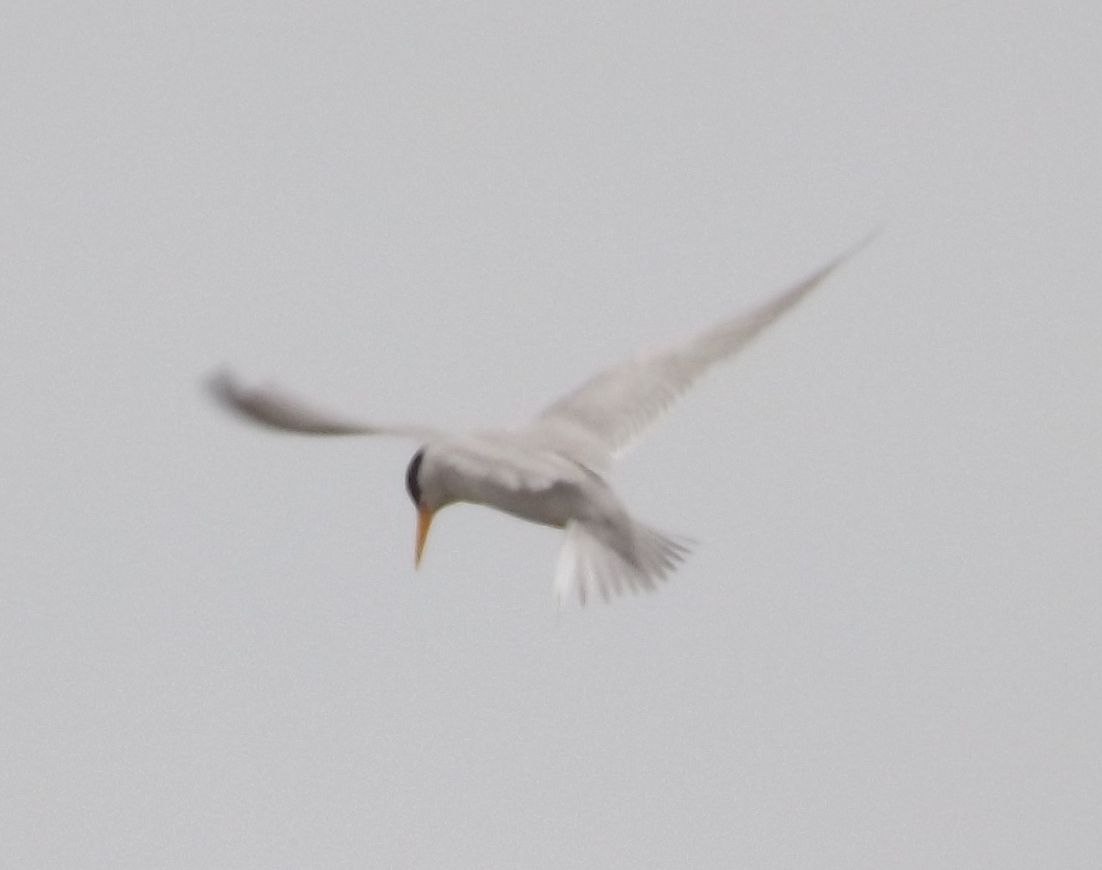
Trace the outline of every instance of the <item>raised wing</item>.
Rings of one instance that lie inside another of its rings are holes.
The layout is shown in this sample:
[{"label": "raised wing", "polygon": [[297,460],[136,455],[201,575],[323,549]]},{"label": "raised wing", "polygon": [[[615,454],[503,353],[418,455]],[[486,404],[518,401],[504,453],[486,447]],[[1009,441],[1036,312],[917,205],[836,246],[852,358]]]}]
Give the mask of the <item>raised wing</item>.
[{"label": "raised wing", "polygon": [[698,380],[713,365],[736,354],[768,326],[805,297],[852,254],[868,242],[868,238],[799,283],[757,307],[725,321],[688,340],[658,351],[646,353],[598,374],[575,391],[551,405],[517,433],[532,445],[562,453],[595,470],[604,469]]},{"label": "raised wing", "polygon": [[442,433],[431,428],[410,426],[382,426],[346,419],[314,408],[271,387],[246,388],[229,372],[221,369],[206,381],[207,389],[215,400],[225,408],[257,424],[284,431],[306,434],[333,435],[387,435],[422,440],[430,440],[441,437]]}]

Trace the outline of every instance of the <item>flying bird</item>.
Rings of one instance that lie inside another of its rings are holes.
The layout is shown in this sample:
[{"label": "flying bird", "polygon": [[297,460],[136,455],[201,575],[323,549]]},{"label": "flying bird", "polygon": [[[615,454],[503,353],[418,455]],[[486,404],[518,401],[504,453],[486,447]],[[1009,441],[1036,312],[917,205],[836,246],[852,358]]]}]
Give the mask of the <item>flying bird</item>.
[{"label": "flying bird", "polygon": [[731,357],[825,280],[863,242],[798,283],[761,304],[721,322],[686,340],[637,356],[600,373],[541,412],[534,420],[514,428],[457,434],[428,427],[372,424],[321,411],[271,387],[248,388],[225,369],[210,378],[207,385],[218,403],[256,423],[279,430],[316,435],[388,435],[421,441],[406,470],[406,489],[417,511],[414,566],[419,566],[432,519],[444,507],[459,502],[484,505],[536,523],[566,530],[553,580],[557,602],[575,597],[582,605],[593,591],[607,600],[611,594],[654,589],[690,551],[687,541],[660,532],[631,517],[603,476],[626,448],[716,363]]}]

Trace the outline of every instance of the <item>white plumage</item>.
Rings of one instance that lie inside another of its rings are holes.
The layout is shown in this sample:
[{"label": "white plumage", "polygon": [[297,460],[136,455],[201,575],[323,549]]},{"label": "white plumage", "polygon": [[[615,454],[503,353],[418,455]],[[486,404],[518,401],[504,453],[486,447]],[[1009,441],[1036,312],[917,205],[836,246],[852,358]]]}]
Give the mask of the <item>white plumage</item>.
[{"label": "white plumage", "polygon": [[382,426],[349,420],[315,409],[270,388],[244,389],[229,373],[221,372],[208,382],[213,394],[223,405],[261,424],[289,432],[336,435],[381,434],[412,438],[423,442],[407,470],[407,487],[419,513],[416,553],[418,563],[433,515],[448,504],[464,502],[486,505],[530,521],[565,529],[566,533],[553,583],[558,601],[574,598],[583,603],[595,592],[603,596],[655,588],[688,552],[688,543],[658,532],[633,519],[600,474],[714,364],[732,356],[815,288],[854,251],[850,251],[768,301],[681,342],[636,357],[603,372],[548,407],[532,421],[518,428],[460,435],[419,426]]}]

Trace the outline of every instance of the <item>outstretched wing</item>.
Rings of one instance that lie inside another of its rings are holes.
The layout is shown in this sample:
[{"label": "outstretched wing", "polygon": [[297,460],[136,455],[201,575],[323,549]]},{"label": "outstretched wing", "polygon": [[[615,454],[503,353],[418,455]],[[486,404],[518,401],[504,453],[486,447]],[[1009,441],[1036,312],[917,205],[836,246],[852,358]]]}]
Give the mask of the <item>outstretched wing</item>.
[{"label": "outstretched wing", "polygon": [[757,307],[722,322],[692,338],[661,350],[644,354],[598,374],[575,391],[550,406],[516,433],[532,445],[562,453],[597,471],[605,468],[697,381],[713,365],[736,354],[768,326],[803,299],[855,251],[866,243],[867,239],[800,282]]},{"label": "outstretched wing", "polygon": [[220,370],[206,381],[207,389],[215,400],[225,408],[257,424],[280,430],[305,434],[336,435],[387,435],[422,440],[430,440],[442,436],[441,432],[427,427],[405,426],[383,426],[355,421],[313,408],[299,400],[270,387],[249,388],[244,386],[227,370]]}]

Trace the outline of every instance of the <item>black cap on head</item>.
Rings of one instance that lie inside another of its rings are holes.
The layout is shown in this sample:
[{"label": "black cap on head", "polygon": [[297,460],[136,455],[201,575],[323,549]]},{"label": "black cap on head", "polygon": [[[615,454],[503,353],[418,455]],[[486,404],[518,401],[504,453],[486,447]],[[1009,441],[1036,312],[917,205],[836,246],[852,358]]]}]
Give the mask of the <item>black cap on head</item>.
[{"label": "black cap on head", "polygon": [[424,457],[424,449],[420,448],[413,456],[408,466],[406,476],[406,487],[411,499],[416,506],[420,507],[421,492],[421,488],[418,477],[420,467]]}]

